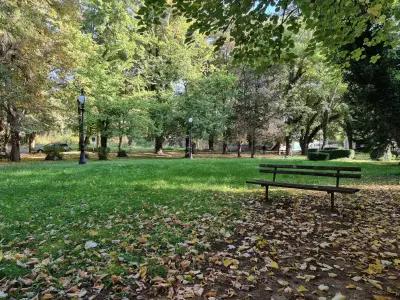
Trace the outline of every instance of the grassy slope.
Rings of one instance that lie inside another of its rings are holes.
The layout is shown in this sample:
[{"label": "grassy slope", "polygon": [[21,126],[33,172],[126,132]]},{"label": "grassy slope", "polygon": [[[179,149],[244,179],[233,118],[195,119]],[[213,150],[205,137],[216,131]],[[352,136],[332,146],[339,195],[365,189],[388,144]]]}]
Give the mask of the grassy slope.
[{"label": "grassy slope", "polygon": [[[193,160],[173,159],[140,159],[136,160],[117,160],[105,162],[91,162],[83,167],[74,162],[37,163],[27,163],[0,166],[0,250],[9,251],[30,237],[30,246],[38,251],[38,256],[56,255],[59,250],[72,249],[87,240],[92,239],[107,241],[118,238],[123,239],[126,232],[130,233],[129,238],[137,238],[138,234],[148,233],[157,245],[161,241],[175,244],[183,240],[186,234],[184,230],[166,231],[164,227],[156,224],[147,226],[145,222],[160,212],[177,214],[184,221],[205,213],[217,214],[224,210],[235,211],[235,198],[238,194],[249,190],[245,183],[246,179],[260,177],[256,169],[258,163],[272,161],[264,159],[198,159]],[[399,184],[400,168],[396,163],[331,161],[322,163],[328,165],[360,165],[364,171],[362,180],[345,181],[350,184]],[[334,179],[309,177],[293,177],[281,175],[278,179],[298,182],[327,183],[334,184]],[[14,266],[2,266],[0,261],[0,273],[9,277],[17,276],[22,271]],[[279,159],[279,163],[311,163],[300,159]]]}]

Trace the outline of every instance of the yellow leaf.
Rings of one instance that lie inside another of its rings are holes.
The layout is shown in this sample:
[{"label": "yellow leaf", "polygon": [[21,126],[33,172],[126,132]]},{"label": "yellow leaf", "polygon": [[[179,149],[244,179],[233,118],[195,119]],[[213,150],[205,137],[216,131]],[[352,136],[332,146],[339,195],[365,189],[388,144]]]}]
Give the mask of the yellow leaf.
[{"label": "yellow leaf", "polygon": [[251,282],[256,282],[256,280],[255,276],[251,275],[250,274],[247,278],[248,281]]},{"label": "yellow leaf", "polygon": [[365,272],[371,275],[373,275],[382,273],[383,269],[383,265],[381,264],[380,260],[376,259],[375,264],[369,264],[369,266],[367,270]]},{"label": "yellow leaf", "polygon": [[0,249],[0,262],[3,260],[4,256],[2,251]]},{"label": "yellow leaf", "polygon": [[388,297],[380,295],[373,295],[373,299],[376,300],[392,300],[392,298],[390,297]]},{"label": "yellow leaf", "polygon": [[256,245],[256,246],[258,249],[262,249],[266,248],[267,244],[268,244],[267,240],[263,239],[262,239],[258,241]]},{"label": "yellow leaf", "polygon": [[[394,259],[394,265],[396,266],[400,266],[400,259]],[[1,251],[0,253],[0,262],[1,260]]]},{"label": "yellow leaf", "polygon": [[235,259],[228,258],[224,258],[223,261],[224,266],[227,267],[236,268],[239,263],[239,261]]},{"label": "yellow leaf", "polygon": [[301,293],[307,292],[308,290],[305,286],[301,285],[297,288],[297,290],[300,294]]},{"label": "yellow leaf", "polygon": [[147,268],[146,266],[142,266],[141,268],[140,266],[139,273],[139,277],[143,279],[146,277],[147,273]]},{"label": "yellow leaf", "polygon": [[271,259],[270,267],[274,268],[275,269],[279,269],[279,267],[278,263],[272,260]]},{"label": "yellow leaf", "polygon": [[348,289],[356,289],[356,286],[353,284],[349,284],[345,287]]}]

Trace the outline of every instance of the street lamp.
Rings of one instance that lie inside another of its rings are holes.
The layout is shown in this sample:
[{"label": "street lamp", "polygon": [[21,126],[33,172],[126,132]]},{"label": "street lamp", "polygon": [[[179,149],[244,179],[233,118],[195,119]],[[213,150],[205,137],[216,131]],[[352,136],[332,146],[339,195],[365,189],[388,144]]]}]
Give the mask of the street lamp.
[{"label": "street lamp", "polygon": [[86,101],[86,97],[83,89],[82,88],[80,94],[77,100],[78,107],[79,123],[79,134],[80,132],[79,139],[79,143],[80,153],[79,164],[86,164],[85,148],[84,139],[84,110],[85,112],[84,106]]},{"label": "street lamp", "polygon": [[189,159],[192,159],[193,158],[193,154],[192,139],[192,129],[193,119],[191,116],[188,120],[189,124]]}]

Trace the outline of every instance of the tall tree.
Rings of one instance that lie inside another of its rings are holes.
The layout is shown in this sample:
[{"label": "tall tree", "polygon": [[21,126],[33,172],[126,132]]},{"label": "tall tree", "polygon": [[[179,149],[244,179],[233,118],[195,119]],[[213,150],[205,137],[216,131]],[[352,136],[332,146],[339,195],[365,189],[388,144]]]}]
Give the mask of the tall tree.
[{"label": "tall tree", "polygon": [[280,84],[278,72],[280,66],[275,66],[266,71],[260,72],[248,67],[243,67],[240,71],[238,86],[238,98],[235,104],[235,110],[237,122],[243,125],[243,130],[248,134],[251,147],[251,157],[255,157],[256,143],[261,130],[267,129],[273,117],[275,117],[279,111],[279,107],[281,103],[279,96],[280,90]]},{"label": "tall tree", "polygon": [[63,3],[53,0],[39,2],[30,0],[26,1],[5,0],[0,3],[0,86],[0,108],[5,111],[7,121],[10,127],[11,155],[11,161],[20,161],[20,133],[22,129],[22,122],[27,115],[40,114],[52,108],[49,95],[52,87],[58,79],[65,75],[65,71],[74,67],[76,60],[79,56],[79,42],[83,39],[79,31],[78,8],[77,1],[70,1]]}]

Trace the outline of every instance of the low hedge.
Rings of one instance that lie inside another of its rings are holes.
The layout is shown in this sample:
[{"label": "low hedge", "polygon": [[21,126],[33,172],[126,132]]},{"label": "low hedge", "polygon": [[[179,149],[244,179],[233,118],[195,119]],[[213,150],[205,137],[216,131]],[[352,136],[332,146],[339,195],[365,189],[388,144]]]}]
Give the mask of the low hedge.
[{"label": "low hedge", "polygon": [[312,151],[312,153],[319,152],[319,149],[313,148],[314,149],[309,149],[308,148],[307,153],[311,153]]},{"label": "low hedge", "polygon": [[351,149],[351,150],[340,149],[336,149],[334,150],[328,150],[312,151],[308,151],[308,152],[307,156],[309,160],[329,160],[341,158],[354,158],[355,154],[355,151]]},{"label": "low hedge", "polygon": [[307,156],[308,158],[308,160],[316,161],[323,160],[330,160],[329,153],[315,152],[308,152]]},{"label": "low hedge", "polygon": [[324,149],[324,150],[319,151],[319,153],[325,153],[329,154],[329,158],[330,160],[334,159],[343,158],[354,158],[354,154],[355,154],[354,150],[350,149],[352,150],[339,149],[329,150]]}]

